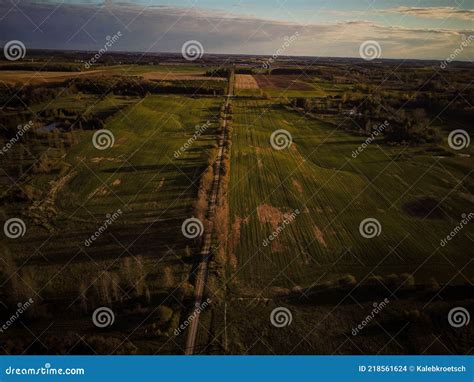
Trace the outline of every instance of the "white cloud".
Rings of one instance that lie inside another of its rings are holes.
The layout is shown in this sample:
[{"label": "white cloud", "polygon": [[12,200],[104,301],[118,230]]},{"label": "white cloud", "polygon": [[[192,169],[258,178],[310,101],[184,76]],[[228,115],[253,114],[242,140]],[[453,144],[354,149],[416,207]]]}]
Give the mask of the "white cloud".
[{"label": "white cloud", "polygon": [[396,13],[408,15],[425,18],[438,19],[453,18],[465,20],[474,21],[474,10],[468,10],[460,9],[453,7],[411,7],[402,6],[380,11],[387,13]]},{"label": "white cloud", "polygon": [[[285,55],[358,57],[359,45],[365,40],[378,40],[381,44],[384,58],[412,58],[443,59],[462,42],[462,34],[474,34],[474,31],[464,31],[388,26],[361,19],[334,23],[323,23],[304,26],[295,23],[264,20],[255,17],[230,14],[193,8],[159,7],[141,7],[137,5],[110,5],[103,7],[92,5],[76,5],[64,4],[55,9],[56,5],[46,4],[22,3],[20,11],[3,1],[0,5],[0,14],[5,15],[0,26],[0,36],[4,42],[15,39],[21,40],[30,48],[94,50],[103,46],[105,37],[120,30],[123,36],[113,49],[122,51],[179,52],[183,43],[188,40],[197,39],[202,43],[207,53],[254,54],[273,54],[282,44],[285,38],[298,32],[299,36],[285,51]],[[468,47],[458,59],[473,59],[474,47]]]}]

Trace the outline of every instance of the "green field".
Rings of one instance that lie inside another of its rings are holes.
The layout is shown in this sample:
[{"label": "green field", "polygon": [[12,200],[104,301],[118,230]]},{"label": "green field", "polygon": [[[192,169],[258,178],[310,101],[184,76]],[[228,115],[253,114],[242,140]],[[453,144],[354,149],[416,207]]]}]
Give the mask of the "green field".
[{"label": "green field", "polygon": [[[180,320],[181,310],[187,307],[180,301],[187,296],[183,288],[191,270],[192,261],[189,257],[195,245],[194,241],[184,238],[181,232],[182,221],[193,216],[200,176],[208,164],[208,156],[214,145],[219,103],[215,98],[200,99],[177,96],[148,96],[109,118],[104,127],[112,132],[115,140],[114,146],[102,151],[94,147],[92,140],[94,131],[82,131],[80,142],[67,151],[61,173],[54,176],[49,175],[50,183],[40,182],[41,176],[36,176],[30,185],[46,188],[40,202],[25,210],[21,204],[12,204],[5,211],[8,216],[21,216],[27,227],[28,240],[8,240],[9,251],[21,267],[22,279],[28,280],[37,297],[61,305],[64,311],[57,325],[50,328],[50,334],[57,330],[66,335],[76,327],[89,327],[90,315],[86,313],[77,314],[78,309],[86,303],[87,309],[94,309],[94,301],[104,304],[115,295],[130,299],[125,311],[116,312],[119,323],[116,329],[117,333],[137,329],[138,341],[136,345],[146,352],[173,352],[176,345],[166,334],[169,327],[174,328]],[[201,137],[177,159],[173,155],[193,134],[196,126],[205,124],[208,120],[211,124]],[[108,217],[120,209],[123,213],[89,247],[84,243],[104,222]],[[144,331],[153,336],[153,342],[140,345]],[[60,102],[63,107],[70,102],[66,99]],[[34,273],[34,277],[24,276]]]},{"label": "green field", "polygon": [[[439,244],[459,223],[472,206],[472,147],[460,155],[448,147],[446,140],[440,144],[411,147],[388,146],[380,140],[373,142],[353,160],[352,153],[366,139],[267,100],[235,100],[233,104],[232,160],[230,191],[230,233],[228,243],[229,264],[226,280],[228,294],[224,302],[214,308],[210,325],[212,332],[206,351],[220,353],[219,344],[230,354],[403,354],[407,352],[437,354],[446,352],[445,342],[456,352],[463,352],[469,333],[451,344],[449,331],[440,322],[453,300],[462,299],[469,293],[462,286],[474,270],[468,249],[472,239],[466,226],[445,248]],[[390,304],[365,334],[354,337],[350,332],[373,309],[374,303],[388,297]],[[376,218],[381,224],[381,234],[371,239],[361,237],[358,224],[365,218]],[[286,129],[294,141],[288,149],[276,150],[270,145],[270,135],[278,129]],[[291,324],[281,328],[271,324],[272,311],[287,308],[291,315]],[[296,210],[300,212],[288,223],[281,222]],[[274,231],[276,238],[268,240]]]},{"label": "green field", "polygon": [[[362,279],[371,273],[382,275],[416,271],[417,280],[424,281],[432,277],[444,282],[450,280],[471,258],[464,249],[471,243],[466,231],[461,233],[450,243],[449,248],[440,248],[440,241],[461,221],[461,214],[466,212],[466,197],[473,188],[472,179],[466,176],[472,168],[472,159],[458,156],[440,157],[428,147],[407,148],[391,147],[373,142],[354,160],[350,155],[364,139],[266,101],[249,100],[234,102],[234,120],[230,201],[231,205],[232,251],[238,263],[232,282],[246,290],[250,286],[257,289],[259,295],[271,294],[271,287],[304,287],[346,274]],[[288,149],[277,151],[270,146],[270,134],[277,129],[284,129],[290,132],[294,142]],[[372,239],[363,238],[359,232],[359,224],[365,218],[376,218],[383,228],[380,236]],[[297,209],[301,212],[270,245],[264,246],[263,242],[281,223],[285,215]],[[430,210],[410,213],[407,209],[411,202],[427,199],[433,200],[436,216],[424,217]]]}]

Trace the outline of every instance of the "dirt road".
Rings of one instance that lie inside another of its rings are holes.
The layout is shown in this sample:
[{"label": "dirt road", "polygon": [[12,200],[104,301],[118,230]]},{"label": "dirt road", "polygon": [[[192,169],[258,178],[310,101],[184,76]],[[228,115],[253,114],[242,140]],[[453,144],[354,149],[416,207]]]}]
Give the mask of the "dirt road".
[{"label": "dirt road", "polygon": [[[214,218],[219,187],[222,174],[222,170],[221,166],[224,152],[224,145],[226,141],[227,131],[227,121],[229,105],[229,100],[233,92],[233,83],[229,83],[225,104],[224,126],[223,131],[219,139],[218,148],[218,153],[216,161],[216,169],[212,186],[211,197],[209,201],[208,218],[210,222],[208,229],[204,234],[201,250],[199,254],[199,263],[196,272],[196,276],[194,296],[194,306],[191,314],[194,318],[188,327],[185,354],[189,355],[194,354],[201,310],[200,308],[203,300],[208,273],[208,266],[210,255],[210,251],[212,243],[212,237],[214,229]],[[234,74],[229,75],[229,82],[234,81]]]}]

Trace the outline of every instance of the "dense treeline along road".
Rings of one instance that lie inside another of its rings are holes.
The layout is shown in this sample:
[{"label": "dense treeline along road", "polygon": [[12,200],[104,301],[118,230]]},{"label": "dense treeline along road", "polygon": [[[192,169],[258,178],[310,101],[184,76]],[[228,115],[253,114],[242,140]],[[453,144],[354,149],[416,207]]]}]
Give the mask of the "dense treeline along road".
[{"label": "dense treeline along road", "polygon": [[[265,57],[209,57],[194,63],[172,56],[154,56],[145,64],[136,65],[139,55],[118,55],[116,60],[85,70],[80,61],[88,58],[84,53],[35,53],[35,62],[0,62],[0,157],[0,286],[0,320],[6,322],[22,301],[35,300],[17,323],[2,334],[2,353],[246,354],[468,353],[473,343],[473,325],[453,330],[446,317],[457,306],[473,311],[474,263],[467,250],[472,245],[471,215],[474,205],[472,126],[474,97],[473,64],[453,63],[444,71],[435,62],[385,61],[367,63],[359,60],[282,58],[265,68]],[[182,234],[182,222],[191,217],[200,218],[205,230],[201,239],[189,239]],[[286,308],[291,314],[291,324],[277,328],[269,319],[276,308]],[[386,297],[390,302],[358,335],[351,332]],[[97,327],[92,319],[97,308],[109,308],[114,318],[107,327]],[[365,219],[377,220],[375,236],[364,237],[360,225]],[[292,142],[279,149],[272,146],[271,135],[278,131]],[[212,299],[185,330],[179,329],[208,299]],[[6,229],[8,221],[19,225],[20,235]],[[236,63],[235,72],[220,64],[231,61]],[[105,141],[93,138],[105,132]]]}]

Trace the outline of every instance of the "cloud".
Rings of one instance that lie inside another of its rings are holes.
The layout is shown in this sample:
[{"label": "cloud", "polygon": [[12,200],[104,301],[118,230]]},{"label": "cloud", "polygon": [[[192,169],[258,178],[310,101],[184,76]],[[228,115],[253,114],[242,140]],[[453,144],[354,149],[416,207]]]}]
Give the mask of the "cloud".
[{"label": "cloud", "polygon": [[[361,19],[305,25],[292,22],[265,20],[250,15],[246,16],[200,9],[157,6],[147,7],[136,4],[114,4],[106,6],[24,2],[14,7],[10,2],[2,1],[0,5],[0,13],[3,17],[0,27],[1,43],[14,39],[23,41],[28,48],[66,49],[71,50],[97,50],[103,47],[107,37],[121,31],[122,37],[113,45],[112,50],[143,52],[180,52],[182,44],[188,40],[199,40],[207,53],[272,55],[285,44],[285,39],[298,33],[298,37],[283,51],[285,55],[349,57],[358,57],[360,44],[367,39],[381,42],[384,58],[411,58],[444,59],[460,44],[463,34],[474,34],[472,31],[464,31],[388,26]],[[472,59],[474,47],[468,47],[459,59]]]},{"label": "cloud", "polygon": [[379,11],[385,13],[396,13],[425,18],[438,19],[453,18],[471,21],[474,21],[474,10],[468,10],[460,9],[453,7],[413,7],[399,6],[401,7],[390,8],[385,10]]}]

